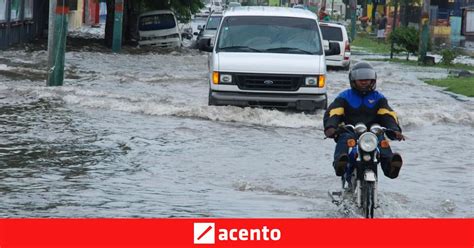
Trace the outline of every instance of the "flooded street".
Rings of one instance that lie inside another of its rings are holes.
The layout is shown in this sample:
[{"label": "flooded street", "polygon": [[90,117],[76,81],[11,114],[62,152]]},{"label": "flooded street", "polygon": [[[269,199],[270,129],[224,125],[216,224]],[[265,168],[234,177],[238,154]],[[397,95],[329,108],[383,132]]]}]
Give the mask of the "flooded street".
[{"label": "flooded street", "polygon": [[[314,115],[265,109],[208,106],[207,54],[185,49],[168,53],[118,54],[79,51],[66,53],[66,78],[64,87],[45,87],[47,51],[0,51],[0,217],[323,217],[362,217],[332,203],[326,192],[341,187],[331,165],[335,142],[323,139],[322,110]],[[474,99],[447,93],[440,88],[425,84],[419,79],[446,77],[446,69],[413,67],[383,62],[372,62],[378,73],[378,88],[397,112],[407,141],[391,143],[394,150],[402,154],[405,162],[399,177],[395,181],[382,176],[379,181],[380,207],[375,214],[379,217],[474,217],[474,175],[472,157],[474,138]],[[331,71],[328,75],[329,97],[331,101],[349,85],[347,71]],[[364,57],[354,56],[354,60],[359,61]]]}]

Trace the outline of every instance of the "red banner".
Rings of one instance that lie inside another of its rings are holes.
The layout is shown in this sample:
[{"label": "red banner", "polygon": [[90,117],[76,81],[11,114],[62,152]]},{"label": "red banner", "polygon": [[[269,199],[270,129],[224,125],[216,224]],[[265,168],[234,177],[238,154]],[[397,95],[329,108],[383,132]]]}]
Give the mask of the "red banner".
[{"label": "red banner", "polygon": [[474,248],[474,219],[377,219],[373,220],[357,219],[1,219],[0,224],[0,248],[33,247],[451,247],[459,247]]},{"label": "red banner", "polygon": [[63,15],[68,14],[69,12],[69,7],[65,6],[57,6],[56,9],[56,14]]}]

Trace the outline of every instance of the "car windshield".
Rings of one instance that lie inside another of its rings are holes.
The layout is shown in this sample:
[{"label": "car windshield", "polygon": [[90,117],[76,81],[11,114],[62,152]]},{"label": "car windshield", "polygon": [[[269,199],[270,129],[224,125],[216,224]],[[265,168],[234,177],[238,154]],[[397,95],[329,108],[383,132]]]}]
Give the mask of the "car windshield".
[{"label": "car windshield", "polygon": [[141,17],[139,23],[139,30],[142,31],[158,30],[175,28],[176,24],[174,16],[175,15],[169,14],[159,14],[155,15],[149,15]]},{"label": "car windshield", "polygon": [[206,25],[206,29],[211,30],[217,30],[217,28],[218,28],[222,18],[222,16],[211,16],[208,21]]},{"label": "car windshield", "polygon": [[343,41],[343,38],[342,29],[337,27],[324,26],[322,25],[320,26],[322,34],[324,40],[333,41]]},{"label": "car windshield", "polygon": [[278,53],[305,54],[322,54],[322,50],[319,33],[318,26],[315,20],[303,18],[287,17],[255,16],[231,16],[224,19],[221,26],[216,51],[237,52],[255,52]]}]

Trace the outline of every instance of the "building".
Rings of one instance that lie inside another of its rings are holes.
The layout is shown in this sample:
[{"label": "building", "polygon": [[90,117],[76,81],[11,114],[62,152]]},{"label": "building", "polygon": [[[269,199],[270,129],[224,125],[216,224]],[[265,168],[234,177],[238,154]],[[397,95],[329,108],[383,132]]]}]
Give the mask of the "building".
[{"label": "building", "polygon": [[[13,45],[28,42],[38,37],[47,37],[47,33],[49,20],[49,0],[0,0],[0,49],[5,49]],[[72,30],[80,28],[84,24],[96,26],[99,25],[100,2],[97,0],[69,0],[68,30]]]},{"label": "building", "polygon": [[461,7],[462,12],[461,23],[461,31],[460,29],[461,35],[462,35],[471,40],[474,40],[474,5],[471,6]]},{"label": "building", "polygon": [[4,49],[12,45],[30,41],[35,38],[44,34],[48,27],[48,23],[49,1],[45,0],[0,0],[0,49]]}]

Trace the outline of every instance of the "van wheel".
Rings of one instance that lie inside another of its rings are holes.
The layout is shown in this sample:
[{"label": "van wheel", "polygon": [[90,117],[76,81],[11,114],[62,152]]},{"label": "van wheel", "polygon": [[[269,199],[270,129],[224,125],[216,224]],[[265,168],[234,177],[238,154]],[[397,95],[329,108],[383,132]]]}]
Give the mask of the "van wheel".
[{"label": "van wheel", "polygon": [[348,71],[350,68],[350,64],[349,64],[346,66],[342,67],[343,70]]},{"label": "van wheel", "polygon": [[211,90],[209,90],[208,101],[208,106],[217,106],[216,100],[213,98],[211,92],[212,94]]}]

